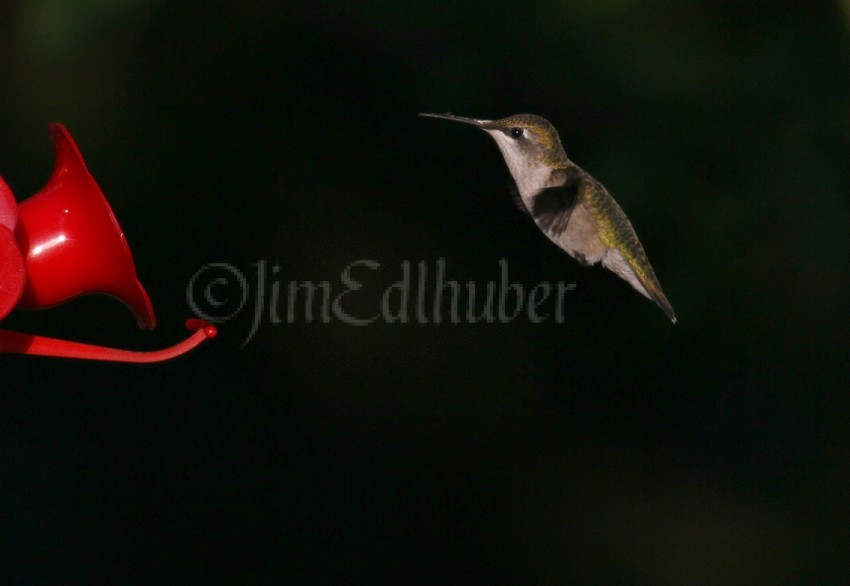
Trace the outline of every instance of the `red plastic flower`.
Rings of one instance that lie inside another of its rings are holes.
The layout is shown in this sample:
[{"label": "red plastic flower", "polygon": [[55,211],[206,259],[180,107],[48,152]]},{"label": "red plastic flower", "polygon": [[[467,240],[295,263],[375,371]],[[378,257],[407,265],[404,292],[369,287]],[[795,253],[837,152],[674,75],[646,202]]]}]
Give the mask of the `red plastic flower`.
[{"label": "red plastic flower", "polygon": [[[56,162],[52,177],[40,192],[18,205],[8,185],[0,177],[0,320],[16,307],[32,309],[47,308],[87,293],[104,293],[121,300],[135,314],[139,327],[151,329],[156,325],[156,318],[148,296],[138,279],[130,250],[121,228],[101,190],[89,172],[75,143],[63,125],[53,123],[50,127],[56,154]],[[217,334],[216,327],[202,320],[188,319],[185,325],[195,333],[181,343],[163,350],[150,352],[134,352],[0,330],[0,351],[39,355],[139,363],[166,360],[182,354]]]}]

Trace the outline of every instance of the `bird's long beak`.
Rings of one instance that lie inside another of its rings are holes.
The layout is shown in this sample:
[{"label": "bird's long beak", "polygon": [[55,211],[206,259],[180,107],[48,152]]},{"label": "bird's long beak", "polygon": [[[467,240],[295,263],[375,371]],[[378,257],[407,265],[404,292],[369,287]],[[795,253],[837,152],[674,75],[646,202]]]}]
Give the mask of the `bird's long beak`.
[{"label": "bird's long beak", "polygon": [[420,113],[420,116],[459,122],[468,124],[483,128],[486,123],[492,122],[489,120],[479,120],[467,117],[458,116],[448,113],[444,114],[426,113]]}]

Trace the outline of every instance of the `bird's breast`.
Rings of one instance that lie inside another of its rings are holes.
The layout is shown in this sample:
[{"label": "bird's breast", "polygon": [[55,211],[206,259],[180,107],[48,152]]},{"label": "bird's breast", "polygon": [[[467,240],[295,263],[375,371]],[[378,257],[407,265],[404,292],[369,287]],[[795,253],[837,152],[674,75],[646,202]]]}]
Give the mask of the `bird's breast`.
[{"label": "bird's breast", "polygon": [[528,165],[509,169],[513,177],[525,206],[531,211],[534,199],[541,190],[551,187],[556,187],[563,184],[550,167],[535,165]]},{"label": "bird's breast", "polygon": [[579,202],[573,212],[566,228],[560,235],[555,236],[549,235],[550,239],[572,256],[590,264],[594,264],[602,259],[607,249],[600,238],[600,226],[592,212],[583,202]]}]

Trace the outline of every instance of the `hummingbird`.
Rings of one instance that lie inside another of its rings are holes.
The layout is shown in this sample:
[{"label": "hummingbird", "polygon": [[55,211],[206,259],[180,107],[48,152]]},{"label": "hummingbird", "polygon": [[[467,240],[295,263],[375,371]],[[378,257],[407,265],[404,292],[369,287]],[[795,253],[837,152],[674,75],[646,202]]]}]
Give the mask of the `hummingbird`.
[{"label": "hummingbird", "polygon": [[674,324],[677,320],[674,309],[666,297],[630,221],[617,203],[602,184],[570,160],[563,147],[558,132],[548,120],[534,114],[520,114],[497,120],[474,119],[450,114],[421,113],[421,116],[465,123],[482,129],[494,139],[516,184],[522,205],[546,236],[581,264],[588,266],[599,262],[631,285],[635,290],[656,303]]}]

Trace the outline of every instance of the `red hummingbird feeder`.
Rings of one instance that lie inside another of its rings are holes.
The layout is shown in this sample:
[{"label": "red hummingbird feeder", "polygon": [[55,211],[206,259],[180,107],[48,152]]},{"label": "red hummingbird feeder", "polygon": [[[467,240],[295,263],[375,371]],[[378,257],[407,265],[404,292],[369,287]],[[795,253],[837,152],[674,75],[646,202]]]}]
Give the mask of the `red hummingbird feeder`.
[{"label": "red hummingbird feeder", "polygon": [[[48,308],[82,295],[93,293],[107,294],[122,301],[135,315],[139,328],[153,329],[157,321],[148,296],[137,277],[131,253],[123,232],[103,193],[88,170],[75,143],[65,127],[60,124],[50,124],[56,156],[54,171],[47,185],[34,196],[18,205],[6,183],[0,177],[0,320],[14,308],[37,309]],[[200,319],[188,319],[185,326],[195,332],[182,342],[163,350],[143,352],[116,349],[28,334],[0,330],[0,352],[123,362],[146,363],[166,360],[183,354],[217,334],[216,327]]]}]

